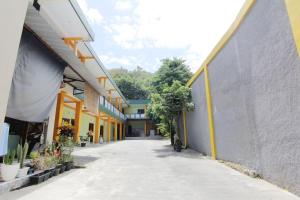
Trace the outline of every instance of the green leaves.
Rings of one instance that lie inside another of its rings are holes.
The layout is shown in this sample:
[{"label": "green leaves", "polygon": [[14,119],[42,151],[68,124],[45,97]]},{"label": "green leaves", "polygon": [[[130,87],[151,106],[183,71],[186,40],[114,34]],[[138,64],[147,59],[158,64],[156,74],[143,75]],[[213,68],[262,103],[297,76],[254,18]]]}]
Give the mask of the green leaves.
[{"label": "green leaves", "polygon": [[119,88],[123,94],[127,99],[148,99],[150,95],[150,85],[152,78],[153,74],[148,72],[144,70],[140,67],[137,67],[135,70],[131,71],[125,70],[127,69],[119,68],[110,70],[111,73],[114,80]]},{"label": "green leaves", "polygon": [[12,165],[15,158],[16,152],[15,150],[9,150],[9,151],[4,157],[4,161],[3,159],[4,163],[4,164],[8,165]]},{"label": "green leaves", "polygon": [[162,60],[162,64],[160,68],[156,73],[152,81],[152,86],[151,103],[148,108],[147,113],[148,116],[157,123],[161,132],[166,135],[172,135],[172,133],[175,129],[176,124],[174,121],[175,117],[177,120],[179,115],[182,111],[189,111],[193,109],[194,105],[192,102],[191,92],[190,88],[186,86],[187,81],[191,78],[192,74],[190,70],[183,60],[175,58],[171,59],[166,59]]},{"label": "green leaves", "polygon": [[188,66],[184,63],[185,61],[181,59],[175,58],[171,59],[167,58],[162,60],[162,64],[158,71],[156,72],[152,81],[152,90],[153,90],[158,93],[161,93],[163,90],[165,88],[172,85],[175,80],[180,81],[181,85],[185,85],[192,75]]}]

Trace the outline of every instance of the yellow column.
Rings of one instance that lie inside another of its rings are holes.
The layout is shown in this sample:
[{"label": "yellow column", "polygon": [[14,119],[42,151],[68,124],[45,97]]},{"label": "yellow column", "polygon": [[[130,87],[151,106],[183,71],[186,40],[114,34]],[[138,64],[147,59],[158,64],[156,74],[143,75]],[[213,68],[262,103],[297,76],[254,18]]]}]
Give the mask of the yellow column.
[{"label": "yellow column", "polygon": [[147,120],[145,120],[144,127],[144,133],[146,137],[147,135]]},{"label": "yellow column", "polygon": [[[108,133],[106,132],[107,130],[107,120],[103,120],[103,141],[105,141],[106,143],[107,139],[107,135],[104,133]],[[106,137],[105,138],[105,136],[106,136]]]},{"label": "yellow column", "polygon": [[111,136],[111,118],[112,117],[108,116],[107,127],[108,125],[107,132],[107,142],[110,142]]},{"label": "yellow column", "polygon": [[119,137],[121,141],[122,139],[122,135],[123,135],[122,131],[123,129],[123,125],[121,121],[119,125],[120,126],[119,133]]},{"label": "yellow column", "polygon": [[117,131],[118,123],[116,119],[115,118],[114,132],[114,140],[116,143],[117,139]]},{"label": "yellow column", "polygon": [[64,96],[65,92],[63,91],[59,93],[57,97],[56,113],[55,118],[54,131],[53,136],[53,140],[58,141],[58,131],[59,131],[58,129],[61,125],[62,127],[62,118],[64,103]]},{"label": "yellow column", "polygon": [[290,23],[296,46],[298,51],[298,55],[300,56],[300,1],[298,0],[285,0],[285,2]]},{"label": "yellow column", "polygon": [[212,107],[212,102],[210,88],[210,84],[208,72],[208,68],[206,65],[204,69],[205,81],[205,87],[206,97],[207,105],[208,119],[209,123],[210,139],[211,150],[212,158],[215,159],[216,159],[216,147],[215,140],[214,123]]},{"label": "yellow column", "polygon": [[99,143],[100,128],[100,116],[98,116],[100,115],[96,116],[95,131],[94,143]]},{"label": "yellow column", "polygon": [[77,103],[76,101],[75,117],[74,134],[74,138],[73,138],[75,142],[79,142],[80,138],[80,131],[81,121],[82,111],[83,101],[78,101]]}]

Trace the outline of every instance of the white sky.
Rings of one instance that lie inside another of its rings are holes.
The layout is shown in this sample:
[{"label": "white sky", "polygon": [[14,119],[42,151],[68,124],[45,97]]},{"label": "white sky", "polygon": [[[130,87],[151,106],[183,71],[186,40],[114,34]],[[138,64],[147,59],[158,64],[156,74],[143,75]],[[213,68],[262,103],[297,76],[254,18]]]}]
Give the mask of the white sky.
[{"label": "white sky", "polygon": [[77,0],[91,24],[96,34],[96,39],[93,45],[101,59],[107,68],[124,67],[129,69],[133,69],[138,65],[152,72],[158,69],[161,59],[174,56],[183,58],[193,71],[196,71],[203,61],[230,26],[241,8],[245,0]]}]

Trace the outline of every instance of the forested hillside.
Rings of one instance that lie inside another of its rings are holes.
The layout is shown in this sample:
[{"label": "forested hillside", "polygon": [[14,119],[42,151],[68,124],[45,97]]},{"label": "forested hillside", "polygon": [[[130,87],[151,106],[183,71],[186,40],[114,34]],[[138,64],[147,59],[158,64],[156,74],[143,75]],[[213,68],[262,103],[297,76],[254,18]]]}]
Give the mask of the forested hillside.
[{"label": "forested hillside", "polygon": [[137,67],[137,68],[131,71],[128,70],[123,68],[119,68],[111,69],[110,72],[114,80],[119,88],[123,94],[127,99],[145,99],[149,98],[150,92],[150,86],[153,75],[153,74],[144,70],[140,67]]}]

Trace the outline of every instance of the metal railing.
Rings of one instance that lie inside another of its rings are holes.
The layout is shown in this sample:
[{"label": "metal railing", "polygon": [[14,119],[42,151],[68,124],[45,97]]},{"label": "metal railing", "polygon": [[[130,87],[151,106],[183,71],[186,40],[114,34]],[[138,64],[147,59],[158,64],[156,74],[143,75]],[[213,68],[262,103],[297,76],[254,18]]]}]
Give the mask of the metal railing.
[{"label": "metal railing", "polygon": [[100,96],[100,102],[99,100],[100,106],[101,107],[105,108],[116,116],[122,119],[122,120],[126,120],[126,116],[122,113],[113,105],[109,102],[102,96]]},{"label": "metal railing", "polygon": [[129,119],[146,119],[147,118],[145,114],[142,114],[135,113],[131,114],[126,114],[126,117]]}]

